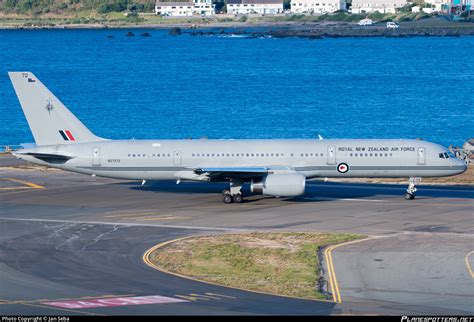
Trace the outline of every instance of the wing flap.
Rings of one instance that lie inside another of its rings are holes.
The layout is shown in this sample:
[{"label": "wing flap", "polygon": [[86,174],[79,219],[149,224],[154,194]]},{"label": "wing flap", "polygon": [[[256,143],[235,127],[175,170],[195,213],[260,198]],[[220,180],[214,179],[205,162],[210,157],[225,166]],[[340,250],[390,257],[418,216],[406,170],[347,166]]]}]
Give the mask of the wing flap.
[{"label": "wing flap", "polygon": [[251,178],[264,176],[268,174],[268,168],[262,167],[238,167],[240,168],[234,167],[211,167],[207,168],[198,168],[193,171],[199,175],[205,175],[210,178],[214,179],[221,178]]}]

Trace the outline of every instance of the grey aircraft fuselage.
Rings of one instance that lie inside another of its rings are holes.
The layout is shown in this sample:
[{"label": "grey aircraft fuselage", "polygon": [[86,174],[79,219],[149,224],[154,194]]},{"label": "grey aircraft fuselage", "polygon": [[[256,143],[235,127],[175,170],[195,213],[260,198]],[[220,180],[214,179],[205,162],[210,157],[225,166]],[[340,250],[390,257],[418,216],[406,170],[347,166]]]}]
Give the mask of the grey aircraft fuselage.
[{"label": "grey aircraft fuselage", "polygon": [[68,155],[73,158],[64,163],[53,163],[40,160],[26,154],[31,150],[25,149],[15,156],[27,161],[85,174],[114,178],[148,180],[172,180],[181,179],[186,180],[209,181],[205,173],[199,174],[194,170],[204,168],[231,168],[264,167],[275,173],[294,171],[301,173],[308,179],[322,177],[434,177],[455,175],[466,171],[466,164],[461,160],[453,157],[445,158],[446,148],[434,143],[421,140],[331,140],[224,140],[191,139],[187,140],[116,140],[37,147],[34,152]]}]

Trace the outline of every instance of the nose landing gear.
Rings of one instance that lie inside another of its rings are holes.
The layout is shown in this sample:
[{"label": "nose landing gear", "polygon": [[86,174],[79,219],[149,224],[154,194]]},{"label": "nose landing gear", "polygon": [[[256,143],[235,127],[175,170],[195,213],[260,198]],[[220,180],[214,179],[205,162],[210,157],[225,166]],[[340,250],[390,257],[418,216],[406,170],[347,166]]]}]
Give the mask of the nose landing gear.
[{"label": "nose landing gear", "polygon": [[417,191],[416,186],[416,185],[420,180],[422,178],[414,177],[410,177],[409,180],[409,184],[405,194],[404,197],[407,200],[411,200],[415,199],[415,192]]}]

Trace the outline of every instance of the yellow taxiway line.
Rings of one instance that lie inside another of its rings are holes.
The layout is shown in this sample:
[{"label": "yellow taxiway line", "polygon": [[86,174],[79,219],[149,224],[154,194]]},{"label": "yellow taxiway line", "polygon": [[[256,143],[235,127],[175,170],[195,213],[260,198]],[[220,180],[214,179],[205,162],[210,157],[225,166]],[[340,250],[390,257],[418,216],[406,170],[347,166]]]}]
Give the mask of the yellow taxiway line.
[{"label": "yellow taxiway line", "polygon": [[335,272],[332,256],[332,251],[337,248],[340,247],[361,242],[366,241],[372,238],[364,238],[366,239],[352,241],[331,246],[327,247],[324,252],[328,273],[331,292],[333,296],[333,301],[338,304],[342,303],[342,301],[340,293],[339,286]]},{"label": "yellow taxiway line", "polygon": [[5,180],[8,180],[14,182],[19,183],[34,189],[43,189],[44,187],[33,183],[17,179],[11,178],[5,178]]},{"label": "yellow taxiway line", "polygon": [[465,263],[470,274],[471,278],[474,278],[474,273],[471,266],[469,262],[469,256],[474,253],[474,251],[472,251],[468,253],[465,257]]}]

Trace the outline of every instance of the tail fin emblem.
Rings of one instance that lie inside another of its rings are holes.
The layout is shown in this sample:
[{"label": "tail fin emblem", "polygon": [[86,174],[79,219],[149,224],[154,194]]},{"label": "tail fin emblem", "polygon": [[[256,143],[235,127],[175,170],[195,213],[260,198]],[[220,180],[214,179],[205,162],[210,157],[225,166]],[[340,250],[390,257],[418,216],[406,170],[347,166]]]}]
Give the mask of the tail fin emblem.
[{"label": "tail fin emblem", "polygon": [[48,112],[50,114],[53,109],[54,109],[54,107],[50,98],[47,101],[47,103],[45,107],[45,108]]}]

